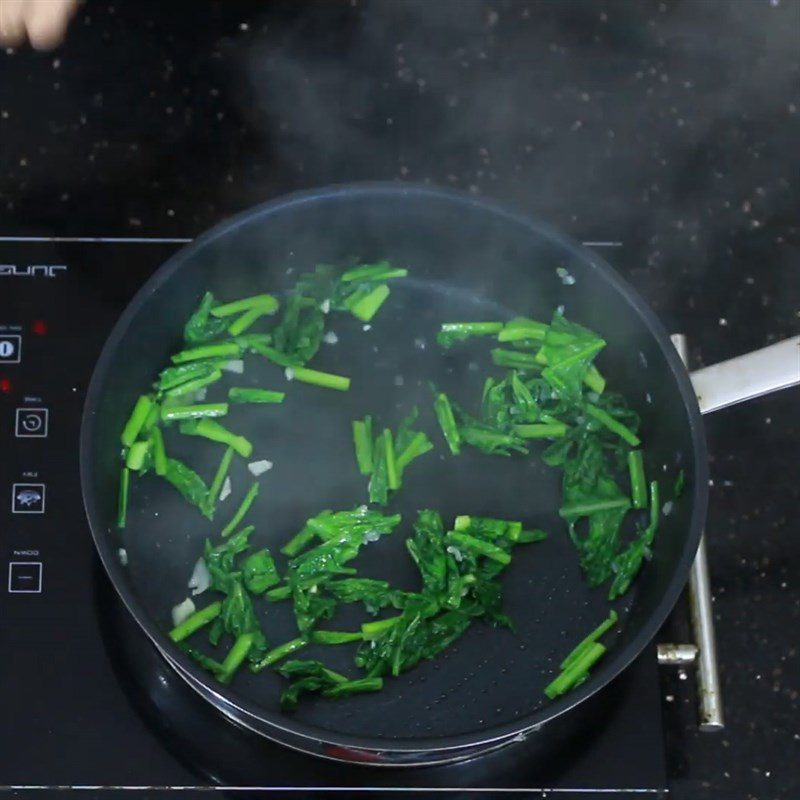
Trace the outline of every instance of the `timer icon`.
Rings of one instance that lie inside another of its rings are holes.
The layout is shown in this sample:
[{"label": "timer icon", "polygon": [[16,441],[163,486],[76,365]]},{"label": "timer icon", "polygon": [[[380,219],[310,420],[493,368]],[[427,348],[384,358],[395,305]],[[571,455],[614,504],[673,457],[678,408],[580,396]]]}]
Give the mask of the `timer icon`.
[{"label": "timer icon", "polygon": [[18,408],[16,412],[16,421],[15,432],[17,438],[44,438],[48,436],[49,413],[47,408]]}]

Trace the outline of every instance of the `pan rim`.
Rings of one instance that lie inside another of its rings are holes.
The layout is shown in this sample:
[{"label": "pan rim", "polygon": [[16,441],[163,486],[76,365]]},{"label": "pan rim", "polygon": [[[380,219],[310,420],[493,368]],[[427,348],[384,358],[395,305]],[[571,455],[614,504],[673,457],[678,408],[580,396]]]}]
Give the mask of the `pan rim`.
[{"label": "pan rim", "polygon": [[[639,656],[669,615],[686,583],[704,524],[708,495],[708,464],[704,428],[698,403],[687,371],[671,343],[667,331],[645,300],[603,257],[531,215],[508,208],[504,204],[455,190],[408,183],[386,182],[363,182],[335,185],[283,195],[243,211],[223,221],[174,254],[141,286],[113,327],[96,362],[84,402],[80,435],[80,474],[83,503],[94,544],[104,568],[117,593],[141,629],[161,652],[166,649],[182,668],[224,704],[274,730],[278,742],[281,732],[341,748],[409,754],[452,751],[484,746],[534,730],[564,714],[605,687]],[[94,427],[94,413],[108,368],[129,325],[150,296],[188,260],[207,245],[259,217],[264,219],[298,206],[360,196],[382,197],[395,195],[428,197],[468,205],[526,228],[546,238],[583,261],[611,285],[641,319],[659,345],[686,408],[694,460],[695,480],[689,529],[683,549],[664,594],[647,621],[625,647],[610,651],[588,681],[568,694],[519,719],[480,730],[443,737],[372,737],[338,733],[269,711],[237,694],[234,689],[220,687],[191,659],[169,642],[165,634],[131,592],[108,531],[95,520],[96,494],[92,483],[89,447]]]}]

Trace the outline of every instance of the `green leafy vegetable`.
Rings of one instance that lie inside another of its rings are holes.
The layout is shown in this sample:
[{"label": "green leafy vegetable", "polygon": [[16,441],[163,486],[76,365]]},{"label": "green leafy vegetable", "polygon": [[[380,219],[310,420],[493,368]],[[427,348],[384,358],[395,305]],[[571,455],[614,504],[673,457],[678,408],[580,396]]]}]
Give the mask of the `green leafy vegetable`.
[{"label": "green leafy vegetable", "polygon": [[388,297],[390,293],[389,287],[385,284],[381,284],[368,292],[349,305],[349,309],[354,316],[364,322],[369,322],[374,316]]},{"label": "green leafy vegetable", "polygon": [[259,483],[253,483],[244,498],[241,504],[229,522],[221,532],[223,538],[231,534],[238,526],[246,515],[259,492]]},{"label": "green leafy vegetable", "polygon": [[132,471],[141,471],[145,466],[145,461],[150,453],[151,444],[150,440],[136,442],[129,448],[126,459],[126,467]]},{"label": "green leafy vegetable", "polygon": [[271,665],[281,660],[287,656],[306,646],[309,642],[308,637],[298,637],[279,646],[270,651],[259,660],[251,665],[250,669],[254,672],[258,672]]},{"label": "green leafy vegetable", "polygon": [[570,667],[561,672],[544,690],[549,699],[553,699],[567,692],[588,675],[589,669],[606,653],[606,647],[596,642],[590,645]]},{"label": "green leafy vegetable", "polygon": [[317,353],[324,334],[324,315],[316,300],[295,293],[290,295],[285,305],[281,320],[273,332],[274,348],[298,366],[305,364]]},{"label": "green leafy vegetable", "polygon": [[185,500],[199,509],[204,516],[211,519],[211,513],[206,504],[208,490],[205,483],[199,475],[184,463],[176,459],[168,458],[166,471],[163,477],[178,490]]},{"label": "green leafy vegetable", "polygon": [[405,277],[409,274],[407,269],[393,268],[388,261],[383,261],[373,265],[363,265],[344,272],[341,277],[341,281],[346,284],[351,283],[367,283]]},{"label": "green leafy vegetable", "polygon": [[221,612],[222,606],[222,602],[213,602],[208,606],[195,612],[180,624],[172,629],[169,634],[173,642],[179,642],[187,638],[201,628],[213,621]]},{"label": "green leafy vegetable", "polygon": [[120,475],[118,498],[117,528],[125,529],[127,522],[127,514],[129,493],[130,477],[130,470],[126,467],[121,470]]},{"label": "green leafy vegetable", "polygon": [[226,596],[222,603],[219,615],[215,620],[209,632],[209,639],[214,646],[218,643],[223,633],[227,633],[236,639],[244,634],[251,634],[253,638],[245,656],[252,662],[258,662],[268,651],[268,645],[257,618],[249,595],[245,589],[241,575],[235,573],[230,575],[226,588]]},{"label": "green leafy vegetable", "polygon": [[174,364],[181,364],[194,361],[210,359],[223,359],[238,358],[241,354],[241,348],[237,343],[233,342],[220,343],[202,346],[179,352],[172,356],[171,359]]},{"label": "green leafy vegetable", "polygon": [[678,473],[675,481],[673,493],[676,499],[681,497],[683,493],[685,486],[685,472],[682,468]]},{"label": "green leafy vegetable", "polygon": [[250,555],[244,562],[242,572],[245,586],[252,594],[262,594],[266,591],[280,582],[280,578],[274,561],[268,549],[263,549]]},{"label": "green leafy vegetable", "polygon": [[548,327],[546,324],[522,317],[518,317],[505,324],[497,336],[498,341],[503,343],[510,342],[517,342],[540,341],[544,340]]},{"label": "green leafy vegetable", "polygon": [[628,453],[628,459],[631,487],[631,495],[633,507],[639,509],[646,508],[647,504],[647,492],[645,474],[643,460],[643,455],[641,450],[633,450]]},{"label": "green leafy vegetable", "polygon": [[344,578],[326,583],[326,590],[335,597],[338,602],[345,603],[363,602],[367,612],[373,615],[378,613],[382,608],[387,607],[402,608],[404,593],[398,590],[392,589],[386,581],[364,578]]},{"label": "green leafy vegetable", "polygon": [[218,498],[226,476],[228,475],[234,451],[232,447],[228,447],[223,455],[208,491],[204,504],[204,509],[208,517],[212,520],[214,515]]},{"label": "green leafy vegetable", "polygon": [[223,318],[244,313],[253,310],[258,310],[265,314],[273,314],[278,310],[279,304],[277,300],[274,296],[267,294],[261,294],[224,304],[215,306],[210,309],[210,314],[217,318]]},{"label": "green leafy vegetable", "polygon": [[617,612],[612,609],[609,614],[608,618],[605,620],[576,646],[565,658],[560,665],[561,670],[566,669],[577,661],[577,660],[592,644],[596,642],[609,630],[615,625],[618,620]]},{"label": "green leafy vegetable", "polygon": [[206,417],[218,417],[225,416],[228,412],[228,405],[225,403],[215,403],[211,404],[199,404],[184,406],[164,406],[161,410],[161,419],[165,422],[200,419]]},{"label": "green leafy vegetable", "polygon": [[202,437],[218,443],[224,444],[244,458],[251,457],[253,450],[253,444],[244,437],[233,433],[222,425],[211,419],[202,418],[198,419],[192,419],[181,423],[179,429],[182,434]]},{"label": "green leafy vegetable", "polygon": [[541,366],[537,361],[533,354],[513,350],[493,349],[491,353],[493,363],[498,366],[522,370],[541,370]]},{"label": "green leafy vegetable", "polygon": [[543,340],[542,353],[548,365],[543,371],[543,377],[559,394],[562,399],[575,403],[580,402],[583,382],[594,358],[605,345],[605,341],[594,333],[568,320],[557,310]]},{"label": "green leafy vegetable", "polygon": [[149,395],[143,395],[138,398],[130,417],[123,428],[121,436],[121,441],[124,447],[130,447],[137,439],[153,406],[154,402],[153,398]]},{"label": "green leafy vegetable", "polygon": [[228,392],[228,398],[230,402],[239,404],[243,403],[268,404],[282,403],[285,398],[285,393],[255,388],[251,388],[231,387]]},{"label": "green leafy vegetable", "polygon": [[160,428],[154,427],[150,434],[151,449],[153,457],[153,463],[156,474],[160,476],[165,476],[167,469],[167,458],[163,436]]},{"label": "green leafy vegetable", "polygon": [[227,322],[211,316],[210,312],[216,304],[214,296],[211,292],[206,292],[197,309],[191,316],[184,327],[184,339],[187,344],[198,345],[219,337],[226,330]]},{"label": "green leafy vegetable", "polygon": [[218,677],[222,683],[230,683],[234,675],[246,658],[256,642],[256,634],[252,633],[244,633],[239,635],[220,666]]},{"label": "green leafy vegetable", "polygon": [[613,600],[625,593],[640,570],[644,560],[650,557],[650,548],[652,544],[658,527],[660,511],[659,485],[657,481],[651,481],[650,486],[650,523],[644,530],[640,530],[637,537],[621,552],[614,558],[611,564],[611,569],[614,574],[614,578],[609,591],[609,599]]},{"label": "green leafy vegetable", "polygon": [[459,429],[456,423],[452,406],[446,394],[433,392],[435,396],[434,403],[434,411],[444,437],[452,454],[457,455],[460,453],[460,446],[461,438]]},{"label": "green leafy vegetable", "polygon": [[437,342],[442,346],[446,348],[452,347],[455,344],[476,336],[496,335],[500,333],[503,328],[503,322],[456,322],[454,323],[445,323],[441,325],[441,329],[437,335]]},{"label": "green leafy vegetable", "polygon": [[248,549],[249,538],[254,530],[254,526],[247,526],[226,540],[215,546],[207,539],[205,543],[203,557],[211,578],[211,588],[227,594],[230,589],[231,581],[241,575],[235,564],[236,556]]},{"label": "green leafy vegetable", "polygon": [[288,367],[287,378],[294,379],[306,383],[340,391],[345,391],[349,390],[351,381],[349,377],[342,376],[297,366],[293,367]]},{"label": "green leafy vegetable", "polygon": [[373,462],[372,419],[369,415],[362,420],[356,420],[352,422],[353,437],[356,459],[360,473],[366,476],[371,475],[373,468]]},{"label": "green leafy vegetable", "polygon": [[213,369],[205,374],[188,380],[165,390],[164,395],[168,397],[175,397],[196,392],[221,379],[223,373],[218,369]]}]

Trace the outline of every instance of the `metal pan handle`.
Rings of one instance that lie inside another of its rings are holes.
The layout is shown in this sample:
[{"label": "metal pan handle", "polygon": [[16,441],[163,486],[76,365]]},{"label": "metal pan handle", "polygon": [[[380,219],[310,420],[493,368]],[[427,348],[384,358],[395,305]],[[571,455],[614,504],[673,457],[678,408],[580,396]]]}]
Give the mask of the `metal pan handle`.
[{"label": "metal pan handle", "polygon": [[707,413],[766,394],[800,384],[800,335],[747,354],[692,372],[691,377],[701,412]]}]

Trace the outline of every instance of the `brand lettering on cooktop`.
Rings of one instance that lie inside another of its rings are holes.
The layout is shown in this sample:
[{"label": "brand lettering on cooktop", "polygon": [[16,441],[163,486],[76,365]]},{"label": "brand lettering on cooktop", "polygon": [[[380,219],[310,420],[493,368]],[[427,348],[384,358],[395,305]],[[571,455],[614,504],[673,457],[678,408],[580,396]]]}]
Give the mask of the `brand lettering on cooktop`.
[{"label": "brand lettering on cooktop", "polygon": [[64,272],[69,268],[65,265],[30,265],[0,264],[0,277],[28,277],[55,278],[62,272]]}]

